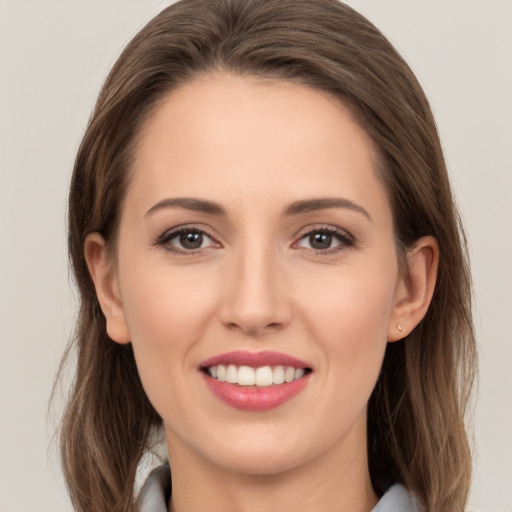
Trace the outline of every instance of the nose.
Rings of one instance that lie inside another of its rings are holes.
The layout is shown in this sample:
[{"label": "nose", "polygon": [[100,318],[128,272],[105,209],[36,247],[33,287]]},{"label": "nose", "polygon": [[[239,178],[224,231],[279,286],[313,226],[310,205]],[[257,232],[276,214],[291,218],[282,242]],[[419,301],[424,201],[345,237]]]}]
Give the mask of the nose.
[{"label": "nose", "polygon": [[222,303],[219,309],[219,316],[222,323],[231,330],[238,330],[252,337],[258,337],[283,329],[290,323],[292,316],[292,303],[282,266],[270,251],[258,250],[250,250],[236,256],[229,264],[229,269],[225,274],[222,285]]}]

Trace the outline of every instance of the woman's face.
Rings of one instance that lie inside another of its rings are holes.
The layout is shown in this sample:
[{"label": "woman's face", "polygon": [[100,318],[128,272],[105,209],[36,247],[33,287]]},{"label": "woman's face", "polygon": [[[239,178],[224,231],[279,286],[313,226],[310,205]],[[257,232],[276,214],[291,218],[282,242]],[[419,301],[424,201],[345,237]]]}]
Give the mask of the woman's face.
[{"label": "woman's face", "polygon": [[109,335],[120,343],[132,342],[140,375],[148,397],[164,421],[171,460],[188,457],[241,473],[276,473],[331,456],[354,465],[366,465],[366,406],[379,373],[387,341],[396,338],[397,306],[405,289],[398,270],[390,205],[385,190],[376,173],[376,159],[370,139],[353,118],[349,110],[329,95],[297,84],[214,73],[187,84],[170,94],[147,122],[139,140],[133,171],[122,210],[116,259],[112,273],[113,309],[107,315]]}]

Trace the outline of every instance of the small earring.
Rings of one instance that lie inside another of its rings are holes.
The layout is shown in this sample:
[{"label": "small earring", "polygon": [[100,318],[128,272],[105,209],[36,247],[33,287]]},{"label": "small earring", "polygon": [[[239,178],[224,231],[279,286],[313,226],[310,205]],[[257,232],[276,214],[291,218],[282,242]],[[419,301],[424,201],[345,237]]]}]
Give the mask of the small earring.
[{"label": "small earring", "polygon": [[399,323],[397,326],[398,331],[401,332],[403,331],[402,325]]}]

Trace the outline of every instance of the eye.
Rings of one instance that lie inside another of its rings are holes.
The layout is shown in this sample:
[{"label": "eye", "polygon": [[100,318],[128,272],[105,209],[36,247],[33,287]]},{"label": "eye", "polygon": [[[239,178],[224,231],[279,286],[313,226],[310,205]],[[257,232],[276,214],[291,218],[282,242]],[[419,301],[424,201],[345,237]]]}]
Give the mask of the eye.
[{"label": "eye", "polygon": [[339,229],[323,227],[310,230],[296,242],[295,246],[301,248],[309,249],[318,252],[323,253],[335,252],[346,247],[354,246],[354,239],[347,233]]},{"label": "eye", "polygon": [[183,227],[179,229],[166,232],[157,240],[157,245],[162,246],[166,249],[173,252],[184,253],[197,251],[205,248],[218,246],[218,243],[213,240],[207,233],[202,230],[194,228]]}]

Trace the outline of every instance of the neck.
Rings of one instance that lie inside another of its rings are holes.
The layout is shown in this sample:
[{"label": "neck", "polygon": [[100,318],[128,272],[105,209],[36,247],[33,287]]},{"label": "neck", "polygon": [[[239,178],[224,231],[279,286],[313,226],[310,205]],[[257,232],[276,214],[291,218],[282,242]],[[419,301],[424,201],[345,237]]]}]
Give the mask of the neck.
[{"label": "neck", "polygon": [[168,434],[167,438],[172,471],[172,498],[169,507],[169,512],[187,512],[199,510],[214,512],[233,510],[240,512],[295,512],[299,510],[308,510],[308,512],[370,512],[376,504],[378,500],[371,484],[367,463],[366,438],[355,443],[350,439],[346,439],[342,446],[332,449],[301,466],[271,474],[252,474],[236,472],[216,465],[176,441]]}]

